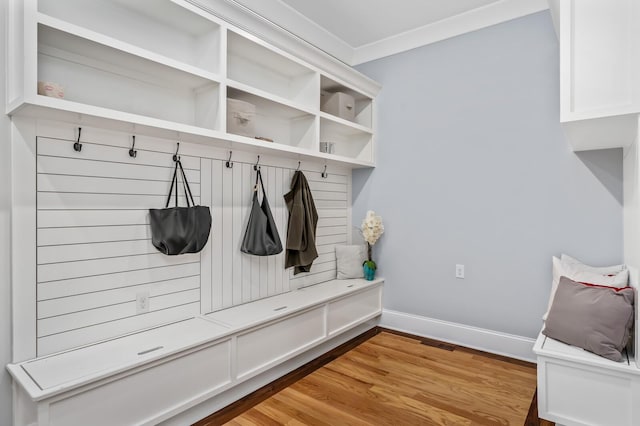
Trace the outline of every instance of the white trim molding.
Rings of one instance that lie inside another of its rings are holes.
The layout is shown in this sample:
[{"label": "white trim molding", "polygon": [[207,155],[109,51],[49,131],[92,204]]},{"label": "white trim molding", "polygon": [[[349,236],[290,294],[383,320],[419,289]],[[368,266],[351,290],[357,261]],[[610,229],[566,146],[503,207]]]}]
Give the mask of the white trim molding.
[{"label": "white trim molding", "polygon": [[258,0],[232,0],[236,3],[242,6],[282,28],[299,38],[312,44],[319,49],[347,64],[351,64],[353,59],[354,49],[351,45],[307,17],[286,3],[279,0],[272,1]]},{"label": "white trim molding", "polygon": [[550,8],[546,0],[500,0],[482,7],[445,19],[366,45],[356,48],[351,65],[355,65],[399,53],[487,27],[544,10]]},{"label": "white trim molding", "polygon": [[[327,70],[349,83],[353,77],[344,68],[345,64],[351,66],[378,59],[415,48],[541,11],[549,8],[548,0],[498,0],[485,6],[365,45],[353,47],[288,5],[278,0],[187,0],[212,14],[293,54],[316,66],[321,62]],[[380,89],[374,85],[368,90],[373,91]]]},{"label": "white trim molding", "polygon": [[[317,46],[325,44],[311,40],[306,40],[294,32],[302,24],[298,23],[294,26],[272,21],[266,17],[233,0],[185,0],[216,17],[225,21],[265,41],[323,71],[338,78],[338,82],[352,87],[356,87],[364,94],[374,98],[381,88],[380,84],[371,79],[352,68],[344,54],[320,50]],[[327,42],[327,49],[337,41],[334,39]],[[293,12],[285,15],[291,19]],[[321,34],[321,32],[310,31],[310,33]],[[300,14],[300,20],[306,19]],[[340,60],[336,58],[343,58],[347,60]],[[307,20],[303,23],[312,22]]]},{"label": "white trim molding", "polygon": [[379,326],[381,327],[425,337],[505,356],[534,363],[536,359],[533,349],[535,339],[495,331],[446,321],[411,314],[390,310],[384,308]]}]

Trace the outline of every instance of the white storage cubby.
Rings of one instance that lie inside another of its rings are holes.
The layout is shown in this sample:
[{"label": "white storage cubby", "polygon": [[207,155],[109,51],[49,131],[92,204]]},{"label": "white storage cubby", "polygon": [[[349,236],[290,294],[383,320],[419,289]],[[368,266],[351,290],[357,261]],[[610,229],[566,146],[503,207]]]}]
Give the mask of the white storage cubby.
[{"label": "white storage cubby", "polygon": [[[136,133],[168,138],[179,136],[183,141],[207,144],[225,148],[238,147],[255,152],[270,152],[291,158],[320,161],[353,167],[370,167],[375,165],[373,129],[373,100],[379,88],[376,83],[352,71],[337,72],[341,67],[330,61],[335,77],[305,62],[290,52],[279,49],[217,17],[206,6],[185,0],[91,0],[10,0],[9,52],[7,112],[11,115],[20,115],[122,130],[134,128]],[[227,132],[226,98],[246,100],[257,105],[256,135],[273,139],[274,144]],[[341,91],[355,97],[355,119],[351,121],[322,112],[320,108],[322,91]],[[38,81],[54,82],[64,87],[64,99],[37,95]],[[323,137],[337,145],[333,154],[321,153],[319,147]],[[348,76],[349,85],[341,83],[340,75]],[[358,90],[358,82],[366,89]]]},{"label": "white storage cubby", "polygon": [[[283,104],[240,90],[228,86],[227,91],[228,98],[240,100],[256,105],[255,124],[255,136],[267,138],[273,140],[273,143],[308,149],[310,150],[316,148],[316,116]],[[264,141],[265,144],[271,144],[272,142]]]},{"label": "white storage cubby", "polygon": [[324,98],[338,92],[345,93],[352,97],[355,103],[354,120],[348,120],[320,110],[320,129],[319,142],[334,143],[334,152],[329,157],[334,156],[353,159],[365,163],[373,163],[375,159],[373,128],[373,99],[322,74],[321,79],[321,87],[322,95],[320,101],[320,106],[324,103]]},{"label": "white storage cubby", "polygon": [[355,159],[364,162],[373,162],[373,135],[371,131],[360,126],[350,125],[346,124],[324,114],[320,119],[320,141],[334,143],[334,151],[332,155]]},{"label": "white storage cubby", "polygon": [[[339,92],[345,93],[353,97],[355,102],[355,109],[354,113],[355,117],[353,122],[365,128],[371,129],[373,122],[373,99],[369,97],[322,74],[321,79],[321,90],[323,95],[328,96],[327,94]],[[324,101],[321,96],[320,104],[321,106]],[[347,119],[343,121],[350,123]]]},{"label": "white storage cubby", "polygon": [[640,8],[636,1],[618,0],[607,1],[593,0],[564,0],[556,2],[557,7],[551,9],[556,13],[560,50],[560,120],[575,151],[630,146],[639,130],[637,118],[640,111],[640,28],[634,24],[640,17]]},{"label": "white storage cubby", "polygon": [[198,9],[191,7],[190,10],[169,0],[138,0],[134,1],[118,0],[64,0],[38,0],[38,10],[44,14],[78,26],[83,27],[163,56],[168,60],[175,60],[215,74],[220,74],[221,54],[221,26],[197,13]]},{"label": "white storage cubby", "polygon": [[151,61],[129,53],[41,24],[38,27],[38,80],[55,82],[64,86],[64,98],[61,102],[70,101],[140,115],[211,129],[219,127],[218,107],[219,91],[219,84],[211,80]]},{"label": "white storage cubby", "polygon": [[230,31],[227,38],[227,49],[228,53],[227,66],[227,76],[229,80],[242,83],[306,108],[310,109],[315,107],[319,94],[319,74],[311,69],[291,59],[283,52],[277,53],[271,49],[266,47],[257,40],[253,41],[234,32]]}]

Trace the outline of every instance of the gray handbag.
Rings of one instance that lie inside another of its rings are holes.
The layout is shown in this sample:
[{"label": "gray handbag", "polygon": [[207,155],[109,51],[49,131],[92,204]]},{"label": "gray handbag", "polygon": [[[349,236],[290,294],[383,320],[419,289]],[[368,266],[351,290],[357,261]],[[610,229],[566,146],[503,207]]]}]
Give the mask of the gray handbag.
[{"label": "gray handbag", "polygon": [[[241,247],[241,251],[248,254],[259,256],[265,256],[274,255],[282,252],[283,248],[267,199],[261,175],[260,169],[258,167],[254,190],[250,215],[244,237]],[[263,195],[262,203],[260,204],[258,198],[258,181]]]},{"label": "gray handbag", "polygon": [[[152,237],[152,244],[161,252],[167,255],[176,255],[201,252],[208,240],[212,221],[209,206],[196,206],[181,163],[178,158],[175,162],[175,167],[171,186],[164,209],[149,209],[150,224]],[[187,207],[178,207],[178,167],[182,177]],[[175,207],[168,206],[175,186]]]}]

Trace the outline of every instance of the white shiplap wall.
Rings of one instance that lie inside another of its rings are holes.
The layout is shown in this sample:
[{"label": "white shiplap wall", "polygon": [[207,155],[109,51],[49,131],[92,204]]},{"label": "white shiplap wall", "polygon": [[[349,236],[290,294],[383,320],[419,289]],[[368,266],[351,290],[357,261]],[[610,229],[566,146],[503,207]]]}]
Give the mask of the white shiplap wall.
[{"label": "white shiplap wall", "polygon": [[[284,252],[278,256],[258,257],[242,254],[239,249],[248,216],[255,174],[249,161],[234,161],[234,168],[226,168],[224,155],[218,150],[181,143],[181,158],[197,204],[210,205],[213,221],[209,244],[199,255],[163,256],[151,244],[147,208],[164,206],[173,170],[171,143],[160,144],[155,148],[143,143],[136,158],[129,157],[120,139],[111,140],[108,135],[99,134],[95,140],[83,141],[82,152],[76,152],[71,148],[73,141],[63,138],[37,137],[37,351],[40,356],[142,329],[289,291],[335,278],[336,270],[334,244],[348,241],[349,178],[346,172],[330,174],[323,179],[319,171],[303,169],[312,189],[319,215],[317,244],[320,255],[309,273],[293,275],[293,270],[284,270]],[[288,213],[282,197],[289,189],[293,168],[267,164],[261,167],[268,198],[284,245],[286,239]],[[146,291],[150,294],[150,312],[136,315],[136,294]]]}]

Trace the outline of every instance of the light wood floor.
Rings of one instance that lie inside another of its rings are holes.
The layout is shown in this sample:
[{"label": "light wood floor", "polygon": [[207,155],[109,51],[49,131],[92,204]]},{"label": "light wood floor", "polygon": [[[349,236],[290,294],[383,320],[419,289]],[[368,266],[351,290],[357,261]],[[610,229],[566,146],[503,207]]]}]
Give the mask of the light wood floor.
[{"label": "light wood floor", "polygon": [[524,425],[536,387],[536,370],[534,366],[518,362],[512,362],[480,352],[447,345],[442,348],[427,345],[418,340],[386,332],[382,332],[230,421],[228,425],[469,425]]}]

